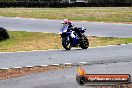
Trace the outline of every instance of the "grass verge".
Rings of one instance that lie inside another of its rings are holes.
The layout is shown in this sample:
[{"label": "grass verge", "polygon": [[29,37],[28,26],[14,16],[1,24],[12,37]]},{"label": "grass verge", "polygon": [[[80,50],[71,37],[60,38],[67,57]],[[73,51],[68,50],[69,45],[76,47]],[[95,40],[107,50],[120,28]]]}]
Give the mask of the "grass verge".
[{"label": "grass verge", "polygon": [[0,8],[0,16],[15,17],[33,18],[37,18],[50,19],[62,19],[67,18],[71,20],[75,20],[92,21],[96,21],[113,22],[130,22],[131,24],[132,20],[132,7],[74,7],[70,8]]},{"label": "grass verge", "polygon": [[[0,41],[0,52],[10,52],[23,51],[40,50],[57,49],[63,49],[62,45],[61,44],[61,40],[60,35],[53,33],[49,33],[33,32],[17,31],[8,31],[9,35],[10,35],[10,39],[4,41]],[[114,38],[104,37],[100,37],[88,36],[89,41],[90,43],[90,47],[102,46],[111,45],[123,44],[128,43],[132,43],[132,38]]]}]

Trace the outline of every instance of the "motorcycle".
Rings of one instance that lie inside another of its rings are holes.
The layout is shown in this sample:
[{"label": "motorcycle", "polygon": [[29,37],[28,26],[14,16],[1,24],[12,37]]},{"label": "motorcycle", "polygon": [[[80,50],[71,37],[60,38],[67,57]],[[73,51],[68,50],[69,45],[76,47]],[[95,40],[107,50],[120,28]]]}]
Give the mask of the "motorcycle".
[{"label": "motorcycle", "polygon": [[75,34],[75,38],[71,38],[71,36],[70,36],[72,31],[73,31],[73,30],[70,30],[69,31],[68,27],[69,26],[65,27],[61,29],[60,28],[59,34],[61,35],[62,41],[62,46],[67,50],[69,50],[73,47],[81,47],[83,49],[87,49],[89,46],[89,42],[85,34],[84,34],[86,30],[84,27],[76,28],[74,28],[74,36]]}]

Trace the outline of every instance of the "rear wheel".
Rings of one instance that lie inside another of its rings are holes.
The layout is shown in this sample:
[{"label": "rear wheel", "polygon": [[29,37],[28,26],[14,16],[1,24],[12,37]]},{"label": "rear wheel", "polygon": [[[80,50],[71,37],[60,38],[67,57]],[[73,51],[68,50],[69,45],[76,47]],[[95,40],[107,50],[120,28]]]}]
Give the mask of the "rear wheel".
[{"label": "rear wheel", "polygon": [[80,43],[80,47],[83,49],[87,49],[89,46],[89,42],[86,36],[84,35],[83,35]]},{"label": "rear wheel", "polygon": [[66,39],[64,36],[62,39],[62,43],[63,47],[67,50],[70,50],[71,48],[70,40]]}]

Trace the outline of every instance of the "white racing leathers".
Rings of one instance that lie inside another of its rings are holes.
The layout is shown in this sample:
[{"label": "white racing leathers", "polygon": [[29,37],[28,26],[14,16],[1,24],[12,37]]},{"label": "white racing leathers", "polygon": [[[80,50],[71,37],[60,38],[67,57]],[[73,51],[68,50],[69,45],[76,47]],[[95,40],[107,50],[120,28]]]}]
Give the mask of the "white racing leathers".
[{"label": "white racing leathers", "polygon": [[72,31],[70,35],[72,37],[70,38],[75,38],[74,31]]}]

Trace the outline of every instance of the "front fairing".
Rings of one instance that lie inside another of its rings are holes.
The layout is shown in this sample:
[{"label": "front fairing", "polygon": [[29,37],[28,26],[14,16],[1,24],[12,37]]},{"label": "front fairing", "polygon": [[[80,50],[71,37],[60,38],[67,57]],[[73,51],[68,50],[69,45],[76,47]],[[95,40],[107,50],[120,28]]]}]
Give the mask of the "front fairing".
[{"label": "front fairing", "polygon": [[64,27],[63,27],[59,30],[59,34],[61,34],[67,32],[68,26]]},{"label": "front fairing", "polygon": [[59,32],[59,34],[62,36],[66,36],[64,37],[69,36],[70,36],[71,32],[68,32],[68,26],[64,27],[62,27]]}]

